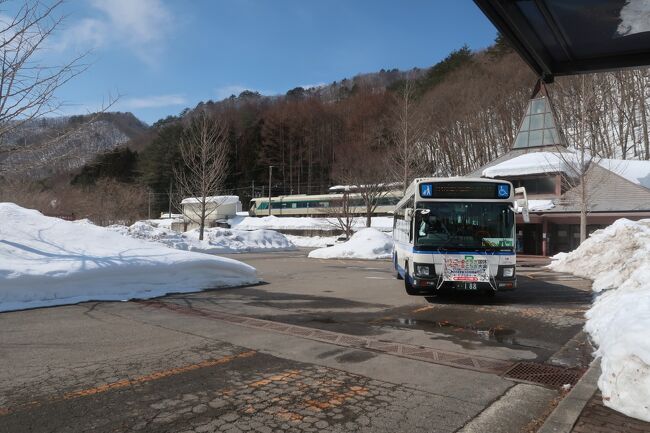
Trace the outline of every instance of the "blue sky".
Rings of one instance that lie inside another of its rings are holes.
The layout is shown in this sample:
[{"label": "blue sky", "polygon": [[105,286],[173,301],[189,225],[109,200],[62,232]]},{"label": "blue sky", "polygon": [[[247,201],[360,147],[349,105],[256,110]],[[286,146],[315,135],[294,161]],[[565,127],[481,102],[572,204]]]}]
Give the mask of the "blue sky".
[{"label": "blue sky", "polygon": [[405,69],[430,66],[464,44],[476,50],[490,45],[496,36],[495,29],[470,0],[439,1],[423,0],[192,0],[69,0],[61,9],[67,18],[44,55],[50,59],[62,59],[90,49],[91,69],[61,89],[59,96],[66,104],[64,114],[83,113],[95,110],[112,95],[121,95],[113,110],[130,111],[148,124],[207,99],[218,100],[248,89],[267,94],[284,93],[293,87],[324,84],[360,73],[396,68]]}]

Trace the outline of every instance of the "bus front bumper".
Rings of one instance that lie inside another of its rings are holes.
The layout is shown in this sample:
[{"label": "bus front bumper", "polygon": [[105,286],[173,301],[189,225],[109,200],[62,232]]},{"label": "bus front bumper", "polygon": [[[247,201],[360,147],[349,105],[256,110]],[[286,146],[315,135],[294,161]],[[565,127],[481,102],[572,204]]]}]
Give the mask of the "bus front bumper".
[{"label": "bus front bumper", "polygon": [[441,282],[437,280],[429,279],[413,278],[412,283],[413,287],[419,290],[423,295],[436,293],[439,291],[446,291],[450,290],[455,291],[511,291],[517,289],[517,281],[515,277],[505,280],[495,279],[492,283],[484,282],[465,282],[447,281]]}]

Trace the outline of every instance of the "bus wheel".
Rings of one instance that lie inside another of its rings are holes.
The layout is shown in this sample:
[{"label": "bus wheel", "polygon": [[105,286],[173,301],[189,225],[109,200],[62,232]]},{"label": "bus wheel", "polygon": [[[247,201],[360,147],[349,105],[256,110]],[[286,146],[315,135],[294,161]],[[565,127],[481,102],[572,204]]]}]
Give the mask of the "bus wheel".
[{"label": "bus wheel", "polygon": [[437,303],[437,302],[439,299],[439,297],[435,296],[426,296],[425,299],[428,303]]}]

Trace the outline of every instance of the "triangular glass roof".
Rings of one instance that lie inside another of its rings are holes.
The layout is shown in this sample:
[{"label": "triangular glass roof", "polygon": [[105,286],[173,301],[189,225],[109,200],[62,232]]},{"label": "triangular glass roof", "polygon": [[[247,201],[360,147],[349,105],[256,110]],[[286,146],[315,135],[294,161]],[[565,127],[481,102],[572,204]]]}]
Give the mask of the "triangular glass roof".
[{"label": "triangular glass roof", "polygon": [[546,95],[539,95],[530,100],[513,147],[515,149],[549,146],[563,146],[561,137],[557,128],[550,102]]}]

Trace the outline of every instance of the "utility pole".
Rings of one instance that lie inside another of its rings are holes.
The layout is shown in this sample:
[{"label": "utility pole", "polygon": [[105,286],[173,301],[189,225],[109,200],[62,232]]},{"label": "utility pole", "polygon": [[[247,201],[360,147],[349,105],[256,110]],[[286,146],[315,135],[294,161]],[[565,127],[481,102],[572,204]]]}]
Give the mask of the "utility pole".
[{"label": "utility pole", "polygon": [[149,192],[148,195],[148,219],[151,219],[151,192]]},{"label": "utility pole", "polygon": [[275,166],[269,165],[269,187],[268,191],[269,197],[269,216],[271,216],[272,212],[272,205],[271,201],[272,195],[271,185],[272,181],[272,170],[274,167]]}]

